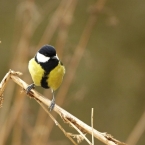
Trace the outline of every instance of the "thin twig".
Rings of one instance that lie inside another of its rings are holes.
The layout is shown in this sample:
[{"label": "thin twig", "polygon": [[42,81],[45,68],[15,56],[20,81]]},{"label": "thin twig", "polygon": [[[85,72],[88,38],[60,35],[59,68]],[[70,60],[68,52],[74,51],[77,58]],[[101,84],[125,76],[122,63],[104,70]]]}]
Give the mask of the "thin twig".
[{"label": "thin twig", "polygon": [[6,87],[8,80],[9,82],[10,76],[10,71],[9,71],[2,80],[0,84],[0,91],[1,89],[0,94],[0,96],[1,98]]},{"label": "thin twig", "polygon": [[51,114],[48,110],[48,108],[47,108],[38,100],[36,100],[44,110],[50,117],[54,122],[60,129],[65,135],[65,136],[69,138],[71,142],[75,145],[77,145],[77,144],[67,133],[63,128],[58,122]]},{"label": "thin twig", "polygon": [[91,121],[92,133],[92,145],[94,145],[94,138],[93,125],[93,120],[94,108],[92,108],[91,115]]},{"label": "thin twig", "polygon": [[83,138],[87,141],[89,145],[91,145],[91,143],[83,133],[71,122],[66,118],[64,119],[68,121],[66,122],[70,122],[68,123],[81,134]]}]

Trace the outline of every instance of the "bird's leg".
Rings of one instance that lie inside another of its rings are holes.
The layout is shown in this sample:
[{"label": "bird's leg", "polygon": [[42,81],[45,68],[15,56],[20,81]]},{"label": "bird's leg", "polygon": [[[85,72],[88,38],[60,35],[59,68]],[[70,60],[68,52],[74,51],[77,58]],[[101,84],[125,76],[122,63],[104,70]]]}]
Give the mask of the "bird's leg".
[{"label": "bird's leg", "polygon": [[32,89],[36,88],[35,87],[35,84],[33,83],[34,84],[30,84],[26,89],[26,93],[28,94],[31,90]]},{"label": "bird's leg", "polygon": [[49,110],[52,111],[54,109],[55,103],[54,91],[52,90],[51,89],[52,93],[53,96],[51,97],[53,97],[50,105]]}]

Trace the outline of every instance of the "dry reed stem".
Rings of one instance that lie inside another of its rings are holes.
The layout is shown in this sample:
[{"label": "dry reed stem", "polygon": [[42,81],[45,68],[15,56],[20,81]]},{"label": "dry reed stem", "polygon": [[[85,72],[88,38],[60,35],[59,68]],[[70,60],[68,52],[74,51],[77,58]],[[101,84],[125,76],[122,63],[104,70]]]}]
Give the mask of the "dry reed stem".
[{"label": "dry reed stem", "polygon": [[67,40],[69,28],[72,22],[73,16],[78,0],[73,0],[73,1],[70,8],[69,7],[69,11],[65,14],[65,17],[63,17],[59,26],[58,35],[58,37],[56,43],[57,53],[61,61],[62,59],[62,58],[64,50],[65,45]]},{"label": "dry reed stem", "polygon": [[[70,86],[72,83],[75,76],[75,74],[81,59],[83,55],[86,48],[88,42],[91,35],[91,33],[95,24],[96,24],[97,16],[95,15],[90,15],[90,17],[86,24],[81,36],[80,40],[75,50],[68,67],[67,68],[67,73],[65,77],[62,85],[57,94],[59,96],[61,96],[61,98],[58,98],[57,101],[58,101],[60,105],[62,105],[65,99],[65,97],[70,87]],[[103,8],[102,5],[102,1],[103,1],[105,0],[100,0],[100,1],[96,3],[94,7],[98,7],[97,6],[100,8],[101,6],[100,12]],[[98,3],[100,2],[101,4]]]},{"label": "dry reed stem", "polygon": [[[46,124],[44,125],[47,126],[47,123],[48,122],[51,120],[47,120],[47,116],[47,115],[40,106],[38,113],[35,124],[33,128],[33,131],[32,131],[30,139],[32,139],[30,141],[30,145],[32,145],[38,143],[38,144],[42,143],[43,145],[43,140],[41,139],[45,137],[43,136],[47,136],[47,134],[48,130],[45,130],[45,134],[41,134],[35,135],[37,130],[39,126],[42,126],[42,124]],[[47,121],[46,123],[46,119]]]},{"label": "dry reed stem", "polygon": [[13,128],[16,121],[20,113],[23,106],[25,96],[24,98],[24,95],[21,95],[21,97],[18,96],[20,96],[20,92],[17,91],[16,95],[16,99],[15,97],[13,107],[11,107],[11,110],[2,126],[1,130],[0,131],[1,138],[0,139],[0,145],[4,145],[7,140],[8,137],[12,129]]},{"label": "dry reed stem", "polygon": [[92,108],[91,115],[91,121],[92,133],[92,145],[94,145],[94,135],[93,128],[94,130],[93,125],[93,120],[94,108]]},{"label": "dry reed stem", "polygon": [[41,9],[39,15],[40,15],[36,21],[35,20],[35,25],[33,25],[33,34],[38,27],[40,23],[41,24],[46,17],[45,16],[51,12],[55,7],[55,5],[58,3],[55,1],[48,1],[48,3],[47,1]]},{"label": "dry reed stem", "polygon": [[50,42],[51,39],[53,35],[61,21],[61,20],[65,15],[69,9],[73,0],[68,1],[66,0],[62,0],[58,8],[55,12],[53,16],[52,15],[52,19],[50,19],[50,23],[46,28],[40,41],[37,47],[38,48],[39,48],[43,45]]},{"label": "dry reed stem", "polygon": [[[21,141],[22,137],[22,128],[19,123],[17,124],[13,125],[15,126],[13,131],[12,129],[12,138],[11,145],[16,145],[16,143],[20,145],[22,145],[22,139]],[[20,119],[19,117],[18,119]],[[16,126],[17,126],[17,127],[16,128]]]},{"label": "dry reed stem", "polygon": [[[17,96],[16,99],[18,101],[14,101],[13,108],[12,106],[11,111],[8,115],[7,113],[7,117],[5,121],[1,127],[0,132],[1,137],[0,140],[0,145],[6,144],[5,143],[5,142],[14,124],[14,123],[18,116],[21,109],[24,97],[17,97],[20,95],[15,95]],[[8,72],[10,73],[7,73],[2,82],[0,85],[0,90],[1,90],[4,91],[2,90],[6,87],[7,83],[7,82],[10,78],[11,74],[10,75],[11,71]],[[14,75],[19,75],[22,73],[18,73],[14,72]],[[2,92],[0,91],[0,95]],[[4,88],[3,86],[4,84]]]},{"label": "dry reed stem", "polygon": [[126,142],[128,143],[126,144],[132,145],[136,145],[143,133],[144,133],[145,129],[145,112],[144,112],[139,120],[131,133],[128,138]]},{"label": "dry reed stem", "polygon": [[[83,132],[81,131],[70,121],[66,118],[62,117],[64,120],[65,118],[65,122],[69,123],[75,130],[79,132],[83,139],[84,139],[89,143],[87,144],[91,145],[91,142],[86,138],[85,134],[81,133]],[[76,136],[77,136],[77,135],[76,134]]]},{"label": "dry reed stem", "polygon": [[[5,95],[9,96],[9,98],[6,98],[5,100],[6,102],[5,106],[1,114],[1,118],[2,117],[0,134],[1,134],[0,144],[4,145],[11,131],[14,126],[14,124],[16,121],[23,106],[25,96],[23,95],[22,94],[20,98],[19,96],[19,90],[17,87],[15,93],[15,98],[12,97],[15,86],[14,84],[10,84],[7,91]],[[19,39],[20,38],[18,43],[15,43],[18,45],[12,49],[14,54],[13,59],[11,62],[10,67],[21,70],[21,71],[25,72],[25,70],[27,63],[24,62],[28,62],[30,40],[32,35],[32,22],[33,24],[32,18],[29,14],[32,12],[33,8],[29,7],[30,9],[29,13],[26,11],[24,11],[22,16],[21,17],[22,21],[21,24],[22,28],[21,35],[19,35]],[[13,103],[13,107],[9,106],[11,105],[11,101],[13,98],[14,105]],[[24,19],[24,15],[29,19]],[[20,139],[17,135],[17,140],[19,141]],[[26,76],[24,80],[28,80]],[[6,99],[8,99],[8,101],[6,101]],[[19,103],[15,103],[18,101]],[[32,5],[31,5],[32,7],[34,6]],[[22,66],[23,63],[23,68]],[[29,24],[28,22],[29,20]],[[15,101],[16,99],[17,101]],[[16,138],[15,139],[16,141]]]},{"label": "dry reed stem", "polygon": [[10,72],[11,74],[10,70],[5,76],[1,82],[0,85],[0,97],[3,96],[4,91],[6,87],[7,83],[8,82],[10,78]]},{"label": "dry reed stem", "polygon": [[[62,117],[65,121],[69,120],[70,121],[66,123],[70,124],[68,123],[70,122],[76,126],[77,128],[83,132],[87,133],[92,134],[92,127],[89,126],[74,116],[57,105],[55,105],[54,110],[54,111]],[[20,86],[21,86],[23,90],[27,90],[26,89],[28,86],[28,84],[27,84],[17,76],[20,73],[10,70],[6,75],[3,80],[1,84],[0,85],[1,86],[0,91],[1,93],[1,89],[3,92],[5,87],[6,87],[7,83],[10,78],[16,83]],[[106,133],[102,133],[94,129],[93,131],[94,135],[95,139],[96,138],[102,142],[107,145],[110,145],[125,144],[115,139],[110,135]],[[51,101],[40,94],[37,91],[33,90],[32,89],[28,95],[33,98],[39,102],[44,104],[48,106],[50,106]],[[8,81],[5,81],[6,80]]]},{"label": "dry reed stem", "polygon": [[[31,18],[30,13],[33,13],[33,4],[29,4],[30,1],[25,2],[23,4],[23,9],[21,3],[18,8],[19,10],[16,14],[16,25],[17,23],[20,27],[21,26],[21,35],[17,34],[18,31],[15,32],[13,38],[18,38],[14,36],[17,36],[19,37],[19,41],[17,42],[18,39],[14,39],[14,43],[18,44],[17,45],[13,45],[15,46],[11,48],[14,50],[12,50],[13,54],[13,58],[10,64],[10,67],[14,69],[18,69],[24,72],[26,67],[21,67],[23,63],[23,66],[28,64],[24,63],[24,62],[28,62],[28,58],[29,50],[30,39],[32,35],[32,17]],[[9,95],[9,101],[7,101],[7,103],[11,102],[12,97],[15,86],[14,85],[10,85],[7,92],[7,95]],[[19,17],[19,19],[21,18],[21,25],[20,23],[18,20],[18,14],[19,12],[21,13],[21,17]],[[5,110],[9,110],[10,106],[10,104],[7,104]],[[26,10],[28,10],[27,6],[26,8],[26,4],[27,2],[27,5],[29,5],[29,14]],[[24,19],[24,15],[28,18],[29,19]],[[4,113],[6,114],[5,111]],[[15,34],[16,32],[16,35]]]},{"label": "dry reed stem", "polygon": [[77,144],[69,135],[68,133],[67,135],[67,133],[63,128],[58,122],[51,114],[48,110],[48,108],[47,108],[38,100],[36,100],[41,106],[50,117],[54,122],[56,125],[57,126],[59,127],[61,131],[65,134],[65,136],[69,138],[71,142],[75,145],[77,145]]}]

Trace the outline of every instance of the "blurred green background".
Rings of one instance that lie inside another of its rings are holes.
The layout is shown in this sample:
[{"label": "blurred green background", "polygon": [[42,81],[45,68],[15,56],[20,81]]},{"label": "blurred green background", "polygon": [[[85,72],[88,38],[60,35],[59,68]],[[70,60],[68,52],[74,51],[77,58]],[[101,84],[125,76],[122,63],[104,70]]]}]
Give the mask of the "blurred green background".
[{"label": "blurred green background", "polygon": [[[10,1],[0,0],[0,7],[0,76],[1,80],[10,68],[16,71],[20,71],[24,74],[21,78],[28,83],[32,83],[27,67],[28,60],[33,57],[40,46],[48,43],[55,46],[61,59],[66,67],[66,75],[69,76],[70,70],[75,68],[71,65],[70,61],[77,58],[74,55],[79,47],[81,37],[88,37],[88,41],[84,39],[83,45],[84,51],[77,54],[78,66],[75,70],[73,77],[68,90],[62,101],[61,96],[57,96],[56,103],[81,120],[89,125],[91,124],[91,108],[94,108],[94,128],[101,132],[108,132],[116,138],[121,141],[130,143],[129,138],[133,130],[143,114],[145,110],[145,91],[144,87],[145,77],[145,7],[145,1],[125,0],[118,1],[110,0],[106,1],[102,0],[76,0],[72,1],[66,0],[36,0]],[[16,87],[12,81],[5,91],[3,107],[0,110],[0,125],[1,131],[0,137],[3,133],[4,139],[4,144],[9,145],[13,144],[17,145],[32,144],[34,140],[42,135],[46,136],[45,141],[41,138],[34,144],[52,145],[60,144],[67,145],[72,144],[54,124],[50,134],[44,132],[51,127],[46,124],[51,121],[49,117],[45,116],[45,112],[41,117],[43,111],[33,99],[29,99],[24,93],[24,98],[20,94],[21,89]],[[142,131],[137,131],[135,136],[139,136],[136,143],[134,140],[134,145],[145,145],[145,139],[144,126],[138,124]],[[84,28],[89,30],[89,26],[85,26],[90,22],[90,17],[96,19],[92,27],[91,31],[87,33],[83,36]],[[51,100],[50,89],[43,94],[48,95]],[[18,107],[16,106],[19,102],[19,98],[23,98],[21,101],[22,105]],[[102,145],[101,141],[95,140],[95,144]],[[39,117],[40,123],[34,128]],[[63,127],[63,123],[59,117],[58,119]],[[8,130],[11,119],[13,123]],[[44,91],[40,87],[35,90]],[[100,4],[103,3],[102,7],[99,11]],[[81,144],[87,144],[84,140]],[[5,125],[7,128],[3,129]],[[99,7],[97,9],[95,5]],[[16,95],[20,96],[17,98]]]}]

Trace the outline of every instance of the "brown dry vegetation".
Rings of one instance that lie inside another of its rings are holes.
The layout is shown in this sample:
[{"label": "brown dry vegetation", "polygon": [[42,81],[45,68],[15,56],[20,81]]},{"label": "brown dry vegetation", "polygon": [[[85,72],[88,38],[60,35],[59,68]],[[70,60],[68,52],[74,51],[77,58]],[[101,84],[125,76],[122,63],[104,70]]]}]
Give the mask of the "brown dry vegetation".
[{"label": "brown dry vegetation", "polygon": [[[15,17],[13,31],[7,32],[7,34],[12,35],[10,40],[11,44],[7,45],[9,49],[2,45],[8,42],[0,35],[1,54],[2,65],[1,66],[1,79],[10,68],[23,73],[22,79],[28,83],[32,82],[27,67],[29,59],[33,56],[40,47],[45,44],[50,44],[55,46],[58,54],[66,68],[66,74],[62,85],[56,94],[56,103],[70,112],[88,124],[90,124],[91,108],[94,108],[94,127],[99,130],[110,133],[118,139],[126,142],[131,145],[144,145],[145,140],[144,137],[145,123],[144,109],[145,97],[144,80],[145,82],[144,68],[145,62],[144,58],[145,54],[144,43],[145,31],[143,30],[145,22],[141,20],[145,13],[141,2],[136,4],[130,2],[119,3],[116,9],[117,2],[111,2],[104,0],[91,1],[65,0],[57,1],[59,0],[41,2],[32,0],[20,2],[14,12]],[[57,128],[54,123],[42,108],[33,101],[35,100],[27,98],[25,93],[21,93],[21,89],[11,81],[5,90],[4,97],[3,106],[0,110],[0,145],[42,145],[55,145],[60,144],[66,145],[71,144]],[[51,94],[50,90],[46,90],[35,88],[47,96],[51,99]],[[53,112],[53,116],[57,118],[57,114]],[[6,63],[10,66],[4,67]],[[5,25],[5,21],[0,21]],[[103,143],[101,143],[96,141],[98,145]],[[83,141],[82,144],[88,144]],[[71,131],[65,126],[63,127]],[[60,118],[57,120],[61,122]]]}]

